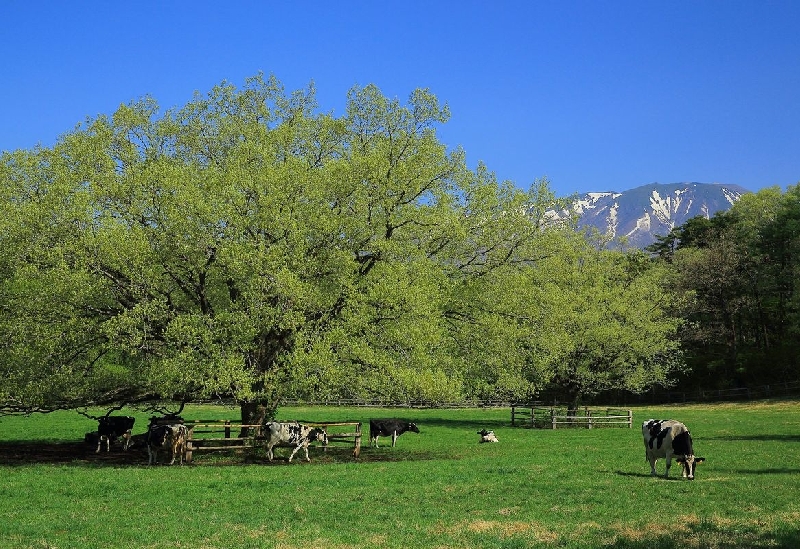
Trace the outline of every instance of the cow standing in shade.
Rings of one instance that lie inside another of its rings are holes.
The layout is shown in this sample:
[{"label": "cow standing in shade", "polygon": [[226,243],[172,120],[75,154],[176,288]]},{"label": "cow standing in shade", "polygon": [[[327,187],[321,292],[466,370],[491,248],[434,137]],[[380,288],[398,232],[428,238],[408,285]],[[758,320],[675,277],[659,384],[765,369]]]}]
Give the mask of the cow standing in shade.
[{"label": "cow standing in shade", "polygon": [[127,450],[130,444],[135,418],[128,416],[105,416],[98,419],[97,442],[96,453],[99,453],[103,444],[105,444],[106,452],[110,451],[110,445],[114,443],[118,438],[123,437],[123,450]]},{"label": "cow standing in shade", "polygon": [[378,448],[378,440],[379,436],[392,436],[392,447],[395,446],[397,438],[402,434],[407,431],[418,433],[420,432],[415,423],[405,421],[397,419],[383,419],[379,420],[370,420],[370,446],[374,443],[375,447]]},{"label": "cow standing in shade", "polygon": [[180,463],[182,466],[188,434],[188,428],[182,424],[161,425],[157,424],[152,424],[147,432],[146,441],[149,459],[148,464],[152,465],[157,464],[158,456],[160,452],[169,452],[171,456],[170,466],[174,464],[176,457],[180,458]]},{"label": "cow standing in shade", "polygon": [[666,458],[666,467],[664,477],[668,478],[672,458],[675,457],[676,461],[682,465],[682,477],[694,480],[696,464],[706,461],[704,457],[695,457],[693,449],[693,443],[690,432],[683,423],[673,420],[652,420],[643,421],[642,430],[647,459],[651,466],[651,475],[656,476],[656,461],[660,458]]},{"label": "cow standing in shade", "polygon": [[305,454],[305,461],[310,462],[308,451],[308,447],[310,443],[317,440],[322,442],[324,446],[328,444],[327,434],[323,429],[302,425],[296,422],[292,423],[268,422],[262,426],[262,433],[266,440],[267,456],[270,462],[273,460],[273,448],[280,443],[284,443],[295,447],[288,460],[290,463],[295,455],[302,447]]}]

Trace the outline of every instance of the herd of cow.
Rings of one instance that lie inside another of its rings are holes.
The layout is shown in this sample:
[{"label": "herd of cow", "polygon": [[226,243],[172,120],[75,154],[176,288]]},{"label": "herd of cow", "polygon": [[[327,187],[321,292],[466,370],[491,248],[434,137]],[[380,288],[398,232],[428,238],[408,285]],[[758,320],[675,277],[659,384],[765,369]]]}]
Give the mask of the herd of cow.
[{"label": "herd of cow", "polygon": [[[668,478],[672,459],[682,466],[682,477],[694,480],[697,464],[704,462],[705,458],[694,455],[692,436],[686,426],[679,421],[650,419],[641,424],[646,458],[651,467],[651,475],[656,476],[656,463],[659,458],[665,459],[666,466],[664,476]],[[178,417],[152,418],[144,439],[148,454],[148,465],[158,464],[159,453],[169,456],[171,466],[178,458],[182,464],[188,436],[188,429]],[[283,444],[294,448],[288,459],[289,463],[300,449],[304,450],[305,460],[309,462],[308,445],[317,440],[326,446],[329,439],[325,430],[296,422],[286,423],[269,421],[263,424],[259,437],[263,438],[269,461],[273,460],[273,450],[276,445]],[[96,452],[100,452],[103,444],[108,452],[111,444],[121,438],[124,451],[132,444],[132,434],[135,418],[127,416],[107,416],[99,419],[97,433],[87,433],[86,441],[96,443]],[[419,433],[416,423],[395,419],[370,420],[369,444],[377,448],[379,436],[392,437],[393,448],[399,436],[408,431]],[[499,442],[494,432],[483,429],[477,432],[480,443]]]}]

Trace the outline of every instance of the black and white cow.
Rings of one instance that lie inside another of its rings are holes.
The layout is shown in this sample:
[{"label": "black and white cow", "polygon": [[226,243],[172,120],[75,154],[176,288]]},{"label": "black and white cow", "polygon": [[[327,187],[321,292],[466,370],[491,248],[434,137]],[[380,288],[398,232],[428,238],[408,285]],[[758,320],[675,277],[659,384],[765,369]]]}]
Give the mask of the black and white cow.
[{"label": "black and white cow", "polygon": [[153,465],[157,464],[158,456],[159,452],[169,453],[171,457],[170,465],[174,464],[176,457],[180,458],[180,464],[183,464],[186,443],[188,436],[188,428],[182,424],[161,425],[157,424],[152,424],[149,429],[146,438],[146,444],[148,452],[148,464]]},{"label": "black and white cow", "polygon": [[302,447],[305,454],[305,461],[310,462],[308,447],[311,442],[316,441],[321,441],[323,445],[328,445],[327,433],[322,429],[314,427],[303,425],[297,422],[291,423],[267,422],[262,427],[262,433],[266,441],[267,454],[269,461],[273,460],[273,449],[277,444],[283,443],[295,447],[288,460],[290,463],[295,455]]},{"label": "black and white cow", "polygon": [[493,430],[482,429],[476,433],[480,435],[479,443],[499,442]]},{"label": "black and white cow", "polygon": [[418,433],[420,432],[415,423],[405,421],[397,419],[370,420],[370,446],[374,443],[375,447],[378,448],[378,436],[392,436],[392,448],[396,443],[397,437],[407,431]]},{"label": "black and white cow", "polygon": [[101,445],[105,444],[107,453],[110,449],[110,445],[115,442],[118,438],[123,437],[123,450],[127,450],[130,444],[132,433],[132,429],[135,423],[135,418],[128,416],[105,416],[98,419],[97,442],[96,453],[100,453]]},{"label": "black and white cow", "polygon": [[642,431],[646,453],[646,459],[650,462],[652,476],[656,476],[656,461],[660,458],[666,458],[666,467],[664,477],[668,478],[672,458],[675,457],[676,461],[682,465],[683,477],[693,481],[697,464],[706,460],[702,457],[696,457],[694,454],[692,438],[689,431],[683,423],[673,420],[657,420],[651,419],[642,423]]}]

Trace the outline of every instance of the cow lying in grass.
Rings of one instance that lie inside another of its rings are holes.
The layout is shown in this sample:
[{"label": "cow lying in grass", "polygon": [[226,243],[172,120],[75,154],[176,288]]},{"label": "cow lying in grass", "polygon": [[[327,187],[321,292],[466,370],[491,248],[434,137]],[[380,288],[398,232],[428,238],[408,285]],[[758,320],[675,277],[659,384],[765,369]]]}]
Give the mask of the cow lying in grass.
[{"label": "cow lying in grass", "polygon": [[419,430],[415,423],[405,421],[397,419],[370,420],[370,447],[374,443],[375,447],[378,448],[378,440],[379,436],[392,436],[392,447],[395,446],[397,438],[402,434],[407,431],[419,433]]},{"label": "cow lying in grass", "polygon": [[273,448],[277,445],[283,443],[295,447],[287,461],[291,462],[295,454],[302,448],[305,454],[305,461],[310,462],[308,451],[309,444],[314,441],[321,441],[323,445],[328,445],[327,433],[322,429],[294,423],[266,422],[262,428],[262,433],[266,440],[266,447],[268,460],[273,461]]},{"label": "cow lying in grass", "polygon": [[149,428],[146,439],[146,444],[149,458],[148,464],[152,465],[157,464],[159,452],[169,453],[171,457],[170,465],[174,464],[177,457],[181,458],[179,462],[182,466],[188,434],[188,429],[184,424],[161,425],[154,424]]},{"label": "cow lying in grass", "polygon": [[482,443],[495,442],[499,442],[495,434],[492,430],[487,431],[486,429],[481,429],[483,430],[477,432],[480,436],[479,442]]}]

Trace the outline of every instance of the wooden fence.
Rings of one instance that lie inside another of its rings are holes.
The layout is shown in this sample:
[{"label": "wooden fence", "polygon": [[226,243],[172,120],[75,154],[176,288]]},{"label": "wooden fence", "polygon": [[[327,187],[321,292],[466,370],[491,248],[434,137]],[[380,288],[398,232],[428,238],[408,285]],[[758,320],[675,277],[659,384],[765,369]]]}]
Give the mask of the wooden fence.
[{"label": "wooden fence", "polygon": [[511,406],[511,425],[515,426],[518,424],[530,427],[558,429],[558,426],[594,428],[594,427],[611,426],[632,427],[632,411],[607,408],[603,410],[599,409],[590,409],[586,407],[571,412],[565,408],[530,406]]},{"label": "wooden fence", "polygon": [[[263,439],[259,433],[261,425],[255,424],[243,424],[239,422],[228,420],[199,420],[185,423],[189,430],[185,452],[185,461],[191,464],[194,452],[222,450],[239,450],[256,448]],[[353,457],[358,458],[360,454],[362,429],[360,422],[329,422],[307,423],[302,425],[321,428],[327,433],[328,445],[323,446],[325,452],[332,443],[346,442],[353,445]],[[232,430],[237,431],[237,436],[232,436]],[[246,436],[240,436],[244,430]]]}]

